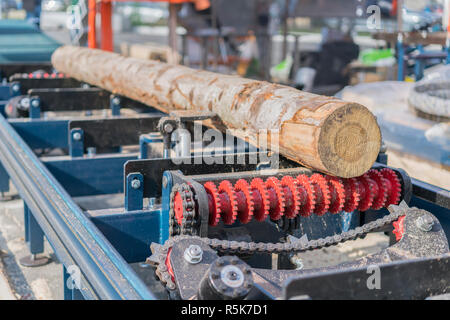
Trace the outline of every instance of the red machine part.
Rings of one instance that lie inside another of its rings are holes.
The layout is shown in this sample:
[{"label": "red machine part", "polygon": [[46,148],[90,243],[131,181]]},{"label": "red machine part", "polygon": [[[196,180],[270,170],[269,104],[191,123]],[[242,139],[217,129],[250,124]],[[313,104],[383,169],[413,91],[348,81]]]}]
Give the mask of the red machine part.
[{"label": "red machine part", "polygon": [[387,168],[383,168],[380,172],[382,176],[386,179],[386,186],[388,190],[386,203],[385,206],[387,206],[391,204],[398,204],[401,194],[401,185],[399,180],[395,172]]},{"label": "red machine part", "polygon": [[284,176],[281,181],[281,186],[283,187],[283,191],[285,196],[285,216],[290,219],[295,218],[299,214],[302,201],[300,197],[300,189],[297,180],[290,176]]},{"label": "red machine part", "polygon": [[175,218],[178,224],[181,225],[183,217],[183,200],[181,194],[178,192],[177,192],[174,197],[174,206]]},{"label": "red machine part", "polygon": [[[250,222],[253,218],[258,221],[264,221],[268,216],[275,221],[280,219],[284,216],[290,220],[298,216],[307,217],[314,213],[320,216],[328,212],[335,214],[342,211],[351,212],[355,210],[365,211],[369,209],[377,210],[399,202],[401,194],[401,185],[396,173],[387,167],[380,170],[372,169],[362,176],[355,178],[344,179],[316,174],[309,177],[303,174],[296,177],[285,176],[280,179],[273,177],[269,177],[264,181],[260,178],[256,178],[249,182],[243,179],[238,180],[234,185],[228,180],[222,181],[217,188],[214,182],[208,182],[204,184],[209,200],[209,225],[214,226],[221,220],[227,225],[233,224],[237,219],[244,224]],[[183,217],[183,197],[177,193],[174,198],[174,208],[176,221],[181,224]]]},{"label": "red machine part", "polygon": [[264,182],[261,178],[256,178],[251,181],[250,186],[252,193],[253,200],[254,206],[254,216],[255,220],[260,221],[264,221],[267,217],[270,208],[270,204],[269,195],[266,186]]},{"label": "red machine part", "polygon": [[354,178],[344,179],[343,182],[345,190],[345,203],[343,209],[346,212],[351,212],[357,209],[360,199],[360,195],[358,192],[357,180]]},{"label": "red machine part", "polygon": [[209,225],[211,226],[215,226],[219,223],[220,219],[221,210],[220,206],[220,202],[219,193],[217,189],[215,184],[212,182],[208,182],[204,184],[205,191],[206,191],[208,195],[209,207]]},{"label": "red machine part", "polygon": [[334,177],[327,176],[326,179],[330,192],[330,206],[328,210],[331,214],[336,214],[342,211],[345,204],[346,197],[344,185],[341,179]]},{"label": "red machine part", "polygon": [[311,215],[314,210],[316,204],[315,199],[316,199],[314,189],[310,180],[308,176],[302,174],[296,177],[299,188],[300,197],[301,201],[300,214],[303,217],[307,217]]},{"label": "red machine part", "polygon": [[404,222],[405,216],[401,216],[397,221],[393,222],[393,228],[394,226],[393,234],[395,235],[396,239],[396,241],[398,241],[402,239],[404,232]]},{"label": "red machine part", "polygon": [[374,196],[373,202],[371,207],[375,210],[381,209],[385,203],[387,198],[387,195],[386,180],[379,171],[373,169],[366,173],[366,174],[369,178],[376,182],[373,188]]},{"label": "red machine part", "polygon": [[284,214],[286,205],[284,191],[280,181],[274,177],[269,177],[266,181],[266,187],[268,191],[269,197],[270,208],[269,213],[271,219],[275,221],[280,219]]},{"label": "red machine part", "polygon": [[221,217],[223,221],[226,225],[230,225],[234,223],[238,214],[238,204],[235,191],[233,186],[230,181],[224,179],[219,185],[218,189],[219,193],[221,213]]},{"label": "red machine part", "polygon": [[236,193],[238,211],[238,218],[240,222],[245,224],[249,222],[252,218],[254,211],[254,204],[253,200],[252,193],[250,186],[246,180],[241,179],[236,182],[234,189]]},{"label": "red machine part", "polygon": [[315,198],[316,204],[313,212],[317,215],[320,216],[324,215],[328,210],[330,205],[330,193],[326,179],[320,174],[316,174],[311,175],[310,180],[314,188],[315,194]]}]

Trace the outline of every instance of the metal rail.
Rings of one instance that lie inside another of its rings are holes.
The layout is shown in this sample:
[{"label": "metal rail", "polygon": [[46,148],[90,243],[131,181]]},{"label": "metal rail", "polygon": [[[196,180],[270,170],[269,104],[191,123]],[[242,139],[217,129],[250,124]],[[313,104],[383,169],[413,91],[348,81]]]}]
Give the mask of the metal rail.
[{"label": "metal rail", "polygon": [[0,115],[0,159],[3,165],[21,196],[39,224],[60,261],[66,268],[76,264],[80,269],[82,278],[80,291],[85,298],[104,299],[154,299],[154,296],[131,268],[83,212],[7,121],[4,117]]}]

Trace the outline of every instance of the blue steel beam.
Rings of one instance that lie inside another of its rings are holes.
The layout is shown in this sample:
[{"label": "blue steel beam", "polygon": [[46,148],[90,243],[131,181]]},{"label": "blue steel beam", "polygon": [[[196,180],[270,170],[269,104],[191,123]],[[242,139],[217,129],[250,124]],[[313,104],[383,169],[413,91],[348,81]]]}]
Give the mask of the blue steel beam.
[{"label": "blue steel beam", "polygon": [[84,297],[94,297],[104,299],[154,299],[155,297],[115,249],[75,203],[64,189],[10,125],[3,116],[0,116],[0,160],[5,168],[22,198],[33,213],[36,219],[61,262],[67,267],[73,265],[78,266],[87,283],[81,291]]},{"label": "blue steel beam", "polygon": [[32,120],[28,119],[10,119],[9,122],[11,125],[27,144],[31,149],[50,148],[59,148],[68,149],[68,128],[69,120],[46,120],[36,119]]},{"label": "blue steel beam", "polygon": [[110,154],[106,155],[96,155],[94,158],[82,157],[71,158],[70,156],[46,157],[42,157],[41,160],[53,176],[64,188],[72,197],[120,193],[124,192],[124,181],[123,177],[124,169],[124,165],[128,160],[137,160],[137,154],[130,154],[126,155],[120,154]]},{"label": "blue steel beam", "polygon": [[114,247],[128,263],[142,262],[150,255],[149,249],[152,242],[159,242],[161,233],[160,226],[161,211],[158,209],[150,211],[143,211],[125,212],[120,208],[118,209],[94,210],[86,213],[91,220],[105,236]]}]

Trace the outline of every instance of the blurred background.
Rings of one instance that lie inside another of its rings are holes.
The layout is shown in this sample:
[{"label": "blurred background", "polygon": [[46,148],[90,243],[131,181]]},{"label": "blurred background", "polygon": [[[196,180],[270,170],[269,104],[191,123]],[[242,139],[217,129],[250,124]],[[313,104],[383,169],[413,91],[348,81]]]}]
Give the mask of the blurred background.
[{"label": "blurred background", "polygon": [[[450,69],[446,66],[450,60],[448,24],[449,0],[196,0],[142,1],[138,2],[99,0],[1,0],[0,17],[5,21],[26,21],[42,31],[41,37],[47,37],[38,44],[48,49],[46,57],[40,50],[39,55],[48,60],[54,49],[61,44],[72,44],[114,51],[126,56],[183,64],[187,66],[284,84],[317,94],[334,95],[349,101],[357,101],[367,106],[377,116],[388,152],[391,165],[405,168],[419,179],[450,189],[450,127],[449,123]],[[22,37],[24,44],[19,44],[17,36],[9,34],[8,27],[0,40],[0,58],[9,61],[25,60],[24,46],[33,51],[38,46]],[[29,57],[36,61],[37,54],[29,52]],[[17,51],[11,51],[11,46],[18,46]]]}]

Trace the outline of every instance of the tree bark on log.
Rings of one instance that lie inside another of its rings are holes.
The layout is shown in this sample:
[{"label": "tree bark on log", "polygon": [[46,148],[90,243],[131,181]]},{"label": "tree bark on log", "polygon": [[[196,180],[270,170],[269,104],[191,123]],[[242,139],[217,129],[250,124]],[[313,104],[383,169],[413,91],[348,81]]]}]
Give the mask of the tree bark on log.
[{"label": "tree bark on log", "polygon": [[104,51],[71,46],[64,46],[56,50],[52,57],[53,66],[60,72],[76,79],[141,102],[165,112],[177,110],[190,110],[215,112],[220,119],[220,125],[217,121],[206,124],[223,130],[227,128],[234,135],[259,146],[258,135],[262,130],[269,130],[269,147],[278,151],[286,157],[304,165],[331,175],[347,178],[361,175],[371,168],[379,152],[381,141],[381,133],[375,118],[369,110],[360,104],[342,101],[336,98],[307,93],[287,86],[198,70],[176,65],[170,65],[156,61],[135,59]]}]

